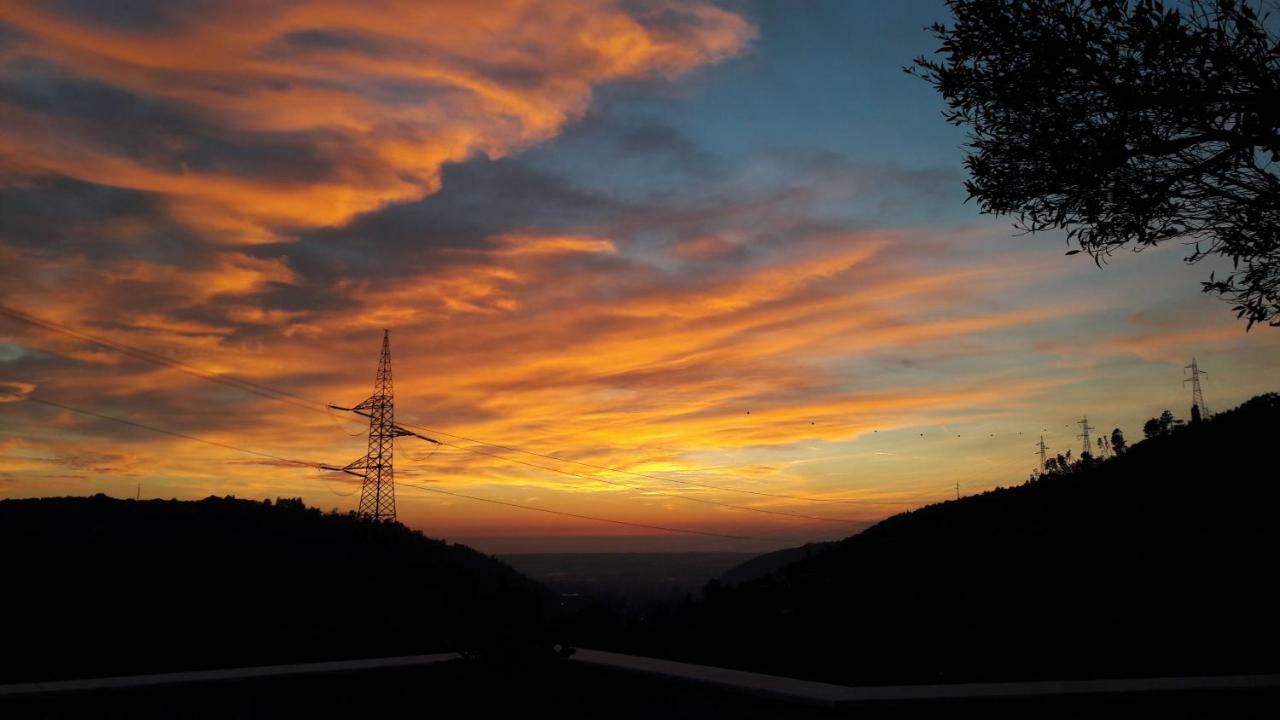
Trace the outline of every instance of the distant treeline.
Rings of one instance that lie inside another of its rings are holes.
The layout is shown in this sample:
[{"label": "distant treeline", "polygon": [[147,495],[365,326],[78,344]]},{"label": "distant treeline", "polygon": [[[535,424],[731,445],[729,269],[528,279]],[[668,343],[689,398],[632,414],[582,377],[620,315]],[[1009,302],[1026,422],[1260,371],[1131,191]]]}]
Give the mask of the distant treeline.
[{"label": "distant treeline", "polygon": [[734,586],[711,583],[702,598],[673,613],[623,627],[595,621],[609,631],[591,638],[591,627],[578,627],[579,642],[605,644],[615,649],[842,683],[941,682],[998,679],[1280,672],[1280,594],[1274,576],[1280,552],[1280,473],[1270,451],[1280,433],[1280,395],[1267,394],[1199,423],[1157,425],[1147,438],[1107,460],[1089,458],[1022,484],[894,516],[855,536],[816,550],[779,570]]},{"label": "distant treeline", "polygon": [[196,502],[119,500],[102,496],[0,501],[0,614],[4,623],[0,668],[0,683],[19,681],[421,653],[487,647],[498,640],[541,643],[545,590],[502,563],[465,547],[429,539],[396,523],[370,523],[352,516],[307,509],[298,498],[263,502],[213,497]]}]

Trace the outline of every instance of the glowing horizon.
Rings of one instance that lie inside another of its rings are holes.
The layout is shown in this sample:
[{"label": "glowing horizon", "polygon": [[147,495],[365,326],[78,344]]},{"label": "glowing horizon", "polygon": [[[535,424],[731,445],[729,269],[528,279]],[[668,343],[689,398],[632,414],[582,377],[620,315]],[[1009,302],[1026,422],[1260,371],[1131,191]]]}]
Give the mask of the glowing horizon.
[{"label": "glowing horizon", "polygon": [[[1142,420],[1166,408],[1185,416],[1182,367],[1194,355],[1210,373],[1204,387],[1210,407],[1227,407],[1269,389],[1280,355],[1275,327],[1244,328],[1225,305],[1196,291],[1209,266],[1183,266],[1177,246],[1116,259],[1101,271],[1054,236],[1024,238],[963,202],[960,137],[940,120],[941,102],[899,68],[930,45],[920,26],[946,13],[932,1],[862,12],[834,2],[791,15],[767,3],[664,2],[422,3],[383,1],[354,12],[346,3],[211,4],[198,11],[10,3],[0,11],[0,303],[83,332],[315,400],[352,406],[370,393],[382,328],[390,328],[398,420],[636,475],[496,451],[513,458],[650,489],[638,491],[448,447],[397,442],[400,520],[437,538],[529,538],[529,547],[630,548],[757,550],[840,536],[915,503],[1024,481],[1042,432],[1055,452],[1079,449],[1077,418],[1139,438]],[[361,418],[319,415],[0,316],[0,388],[253,450],[342,466],[364,451]],[[299,496],[319,508],[353,509],[359,482],[0,396],[0,498],[92,493],[169,498]],[[751,543],[665,534],[416,491],[406,483],[639,524],[768,537]],[[874,501],[866,506],[817,503],[661,481],[658,476],[763,493]],[[681,500],[670,495],[848,520],[845,526]]]}]

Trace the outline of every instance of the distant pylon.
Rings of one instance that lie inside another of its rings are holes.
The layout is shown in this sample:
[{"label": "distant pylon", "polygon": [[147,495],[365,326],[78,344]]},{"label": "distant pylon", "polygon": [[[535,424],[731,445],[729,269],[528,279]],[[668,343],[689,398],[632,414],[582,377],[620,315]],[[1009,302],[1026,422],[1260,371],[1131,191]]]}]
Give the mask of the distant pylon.
[{"label": "distant pylon", "polygon": [[1043,473],[1046,467],[1046,455],[1048,448],[1045,443],[1043,435],[1041,435],[1038,445],[1038,453],[1040,461],[1040,468]]},{"label": "distant pylon", "polygon": [[1076,422],[1082,427],[1082,432],[1076,436],[1082,438],[1082,454],[1088,454],[1092,455],[1092,450],[1090,446],[1090,441],[1089,430],[1095,429],[1088,424],[1087,416],[1083,416],[1081,421]]},{"label": "distant pylon", "polygon": [[370,421],[366,455],[340,469],[363,479],[358,514],[370,520],[396,520],[393,460],[394,438],[399,436],[416,435],[395,425],[392,376],[389,343],[389,331],[385,330],[372,396],[353,408],[334,407],[368,417]]},{"label": "distant pylon", "polygon": [[1194,357],[1189,365],[1184,366],[1184,370],[1190,370],[1190,377],[1184,377],[1184,387],[1189,381],[1192,385],[1192,390],[1193,408],[1198,408],[1201,417],[1207,419],[1209,415],[1209,411],[1204,402],[1200,379],[1200,375],[1207,375],[1208,373],[1199,369],[1196,359]]}]

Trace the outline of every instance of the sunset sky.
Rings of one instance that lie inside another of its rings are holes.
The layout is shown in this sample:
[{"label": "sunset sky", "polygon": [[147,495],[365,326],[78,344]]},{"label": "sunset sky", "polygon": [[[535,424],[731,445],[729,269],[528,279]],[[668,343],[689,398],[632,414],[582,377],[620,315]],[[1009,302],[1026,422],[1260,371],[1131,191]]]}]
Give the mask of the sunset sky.
[{"label": "sunset sky", "polygon": [[[383,328],[391,330],[397,419],[450,434],[440,450],[413,438],[397,441],[398,517],[412,528],[489,551],[712,549],[754,551],[846,535],[899,509],[1025,480],[1041,433],[1053,452],[1079,449],[1077,419],[1139,439],[1143,420],[1168,407],[1184,417],[1191,401],[1180,380],[1193,355],[1208,372],[1203,389],[1211,409],[1280,387],[1280,329],[1244,326],[1224,303],[1198,291],[1211,266],[1184,266],[1180,245],[1115,258],[1101,269],[1055,234],[1026,237],[964,202],[963,132],[944,123],[937,93],[901,68],[934,45],[922,26],[947,17],[941,2],[275,2],[119,3],[61,0],[0,4],[0,305],[97,337],[268,386],[317,403],[357,404],[370,394]],[[0,315],[0,497],[94,494],[167,498],[300,496],[318,508],[354,509],[360,481],[21,400],[36,398],[281,457],[343,465],[365,452],[362,419],[244,392]],[[565,517],[424,491],[409,484],[580,515],[753,539],[736,540]],[[459,436],[634,473],[617,473],[455,439]]]}]

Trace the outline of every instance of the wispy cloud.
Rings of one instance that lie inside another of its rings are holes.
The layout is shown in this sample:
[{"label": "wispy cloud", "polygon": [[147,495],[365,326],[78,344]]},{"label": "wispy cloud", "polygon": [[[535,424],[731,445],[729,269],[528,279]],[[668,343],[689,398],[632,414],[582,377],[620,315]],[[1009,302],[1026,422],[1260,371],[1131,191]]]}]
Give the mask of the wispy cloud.
[{"label": "wispy cloud", "polygon": [[230,243],[256,243],[288,238],[288,229],[336,225],[392,202],[415,199],[439,189],[442,165],[478,155],[498,157],[548,138],[586,110],[595,86],[620,79],[675,76],[740,53],[755,31],[741,18],[708,3],[623,5],[609,0],[530,5],[522,2],[401,2],[387,0],[357,5],[343,2],[206,4],[180,11],[160,2],[133,15],[100,11],[75,16],[41,3],[6,3],[0,18],[10,29],[0,47],[0,96],[6,123],[0,142],[7,175],[51,175],[159,195],[174,219]]}]

